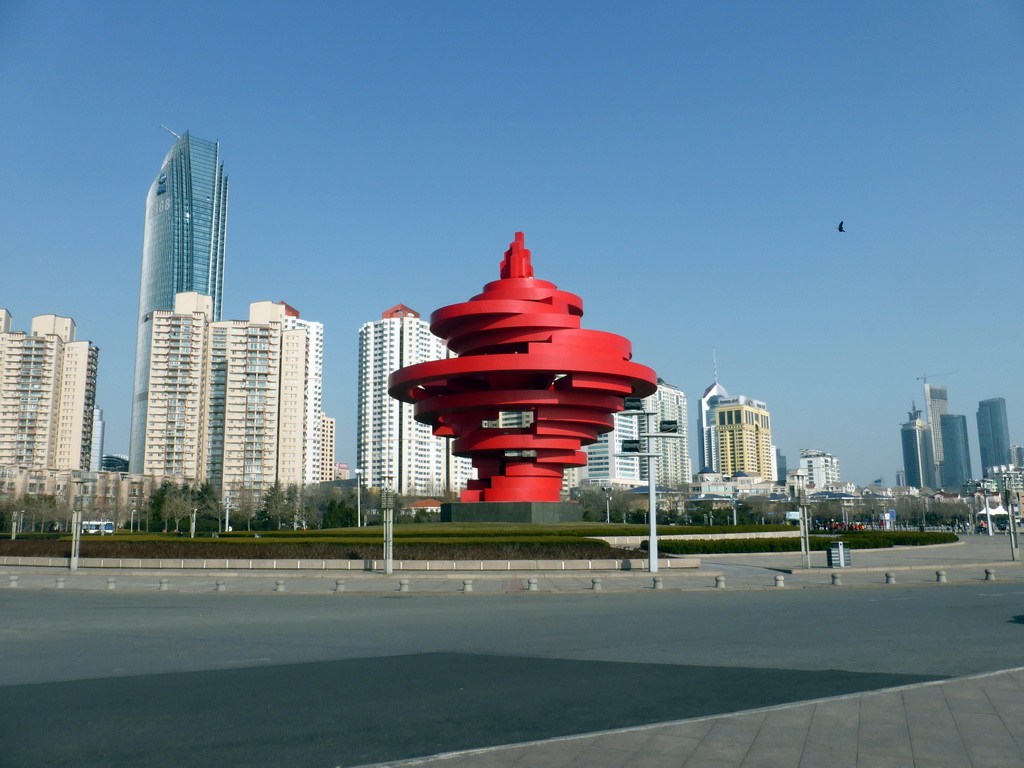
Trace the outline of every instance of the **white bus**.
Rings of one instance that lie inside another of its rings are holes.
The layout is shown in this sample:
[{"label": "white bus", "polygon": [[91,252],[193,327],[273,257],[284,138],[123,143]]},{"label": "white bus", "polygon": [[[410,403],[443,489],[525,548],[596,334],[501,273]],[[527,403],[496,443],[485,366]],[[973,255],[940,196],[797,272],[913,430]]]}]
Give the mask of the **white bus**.
[{"label": "white bus", "polygon": [[114,534],[114,523],[111,521],[82,521],[82,533],[89,534]]}]

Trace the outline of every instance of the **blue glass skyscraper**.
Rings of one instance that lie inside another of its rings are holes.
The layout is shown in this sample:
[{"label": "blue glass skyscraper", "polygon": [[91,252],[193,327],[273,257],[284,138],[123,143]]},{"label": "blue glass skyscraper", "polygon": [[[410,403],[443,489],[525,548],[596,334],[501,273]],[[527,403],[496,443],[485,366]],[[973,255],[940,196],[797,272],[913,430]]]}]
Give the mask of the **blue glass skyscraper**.
[{"label": "blue glass skyscraper", "polygon": [[980,401],[977,413],[977,421],[982,474],[987,477],[991,467],[1011,464],[1011,454],[1005,398],[1000,397]]},{"label": "blue glass skyscraper", "polygon": [[213,321],[221,320],[223,284],[228,181],[219,158],[219,144],[191,137],[187,131],[171,147],[148,192],[146,206],[130,443],[130,471],[143,472],[146,421],[149,391],[149,370],[153,311],[173,310],[176,293],[193,291],[213,297]]},{"label": "blue glass skyscraper", "polygon": [[943,464],[942,487],[947,490],[958,491],[971,479],[971,468],[966,417],[962,415],[952,414],[940,414],[940,426],[945,456]]}]

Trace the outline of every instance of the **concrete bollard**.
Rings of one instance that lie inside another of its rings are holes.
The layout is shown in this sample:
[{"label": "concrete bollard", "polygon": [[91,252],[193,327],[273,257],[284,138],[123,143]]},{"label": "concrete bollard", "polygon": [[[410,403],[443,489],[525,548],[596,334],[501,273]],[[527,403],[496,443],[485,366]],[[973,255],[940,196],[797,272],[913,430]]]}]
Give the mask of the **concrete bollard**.
[{"label": "concrete bollard", "polygon": [[169,587],[169,578],[160,578],[159,580],[159,584],[158,591],[168,591]]},{"label": "concrete bollard", "polygon": [[721,589],[725,589],[725,579],[724,575],[719,575],[715,577],[715,588]]},{"label": "concrete bollard", "polygon": [[784,576],[780,574],[774,577],[775,581],[775,587],[780,588],[785,588],[785,581]]},{"label": "concrete bollard", "polygon": [[936,570],[936,583],[947,583],[946,573],[944,570]]},{"label": "concrete bollard", "polygon": [[107,580],[107,590],[112,591],[116,589],[116,577],[108,577]]},{"label": "concrete bollard", "polygon": [[663,588],[663,580],[661,576],[654,576],[653,579],[653,589],[659,590]]},{"label": "concrete bollard", "polygon": [[216,591],[221,592],[226,591],[226,584],[225,580],[216,580]]},{"label": "concrete bollard", "polygon": [[841,574],[837,573],[833,573],[831,576],[831,584],[834,586],[842,586]]},{"label": "concrete bollard", "polygon": [[285,584],[285,580],[281,579],[277,579],[275,583],[276,583],[275,592],[286,592]]},{"label": "concrete bollard", "polygon": [[896,584],[896,579],[895,574],[892,572],[885,572],[885,584]]},{"label": "concrete bollard", "polygon": [[56,583],[55,588],[60,589],[65,588],[65,577],[56,577]]},{"label": "concrete bollard", "polygon": [[530,577],[527,581],[528,585],[527,590],[530,591],[537,591],[538,579]]},{"label": "concrete bollard", "polygon": [[345,579],[337,579],[335,583],[334,593],[345,592]]},{"label": "concrete bollard", "polygon": [[593,591],[602,591],[602,581],[600,577],[593,577],[592,580],[592,587]]},{"label": "concrete bollard", "polygon": [[473,590],[473,578],[468,578],[463,580],[463,593],[472,592]]},{"label": "concrete bollard", "polygon": [[399,592],[409,592],[409,579],[405,578],[399,579]]},{"label": "concrete bollard", "polygon": [[9,588],[13,589],[18,587],[19,576],[15,575],[9,575]]},{"label": "concrete bollard", "polygon": [[995,581],[995,570],[988,567],[985,571],[985,576],[984,581]]}]

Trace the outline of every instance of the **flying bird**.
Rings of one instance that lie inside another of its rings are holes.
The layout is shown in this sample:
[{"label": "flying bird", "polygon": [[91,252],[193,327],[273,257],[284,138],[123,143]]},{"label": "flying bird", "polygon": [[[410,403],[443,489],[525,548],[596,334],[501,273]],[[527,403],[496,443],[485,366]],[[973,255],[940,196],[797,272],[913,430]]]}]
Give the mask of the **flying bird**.
[{"label": "flying bird", "polygon": [[845,232],[843,224],[845,223],[841,220],[836,229],[840,232]]}]

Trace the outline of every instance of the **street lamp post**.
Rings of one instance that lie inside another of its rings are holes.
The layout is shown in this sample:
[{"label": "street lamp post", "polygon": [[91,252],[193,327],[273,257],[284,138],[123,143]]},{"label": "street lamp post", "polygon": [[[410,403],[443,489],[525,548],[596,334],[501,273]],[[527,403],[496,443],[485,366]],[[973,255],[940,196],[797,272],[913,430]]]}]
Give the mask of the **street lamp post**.
[{"label": "street lamp post", "polygon": [[[71,554],[69,560],[69,571],[77,571],[80,550],[82,522],[82,480],[79,478],[71,478],[72,526],[72,543]],[[74,490],[77,485],[77,492]]]},{"label": "street lamp post", "polygon": [[362,527],[361,506],[361,490],[363,469],[356,467],[355,471],[357,483],[357,523],[356,527]]},{"label": "street lamp post", "polygon": [[382,477],[381,504],[381,511],[383,519],[383,528],[384,540],[383,544],[384,564],[384,574],[391,574],[393,570],[393,536],[394,514],[394,491],[391,486],[391,477]]},{"label": "street lamp post", "polygon": [[[646,429],[639,433],[640,440],[630,441],[623,441],[621,456],[647,458],[649,544],[649,572],[654,573],[658,572],[657,522],[656,492],[656,460],[661,454],[650,449],[650,440],[657,438],[680,438],[677,422],[663,420],[658,431],[653,431],[651,419],[658,414],[658,410],[648,410],[643,407],[643,398],[627,397],[624,401],[624,410],[622,414],[637,417],[645,417]],[[641,451],[641,439],[648,441],[648,450]]]},{"label": "street lamp post", "polygon": [[605,487],[601,489],[604,491],[606,499],[606,523],[610,524],[610,502],[612,497],[611,494],[611,487]]}]

